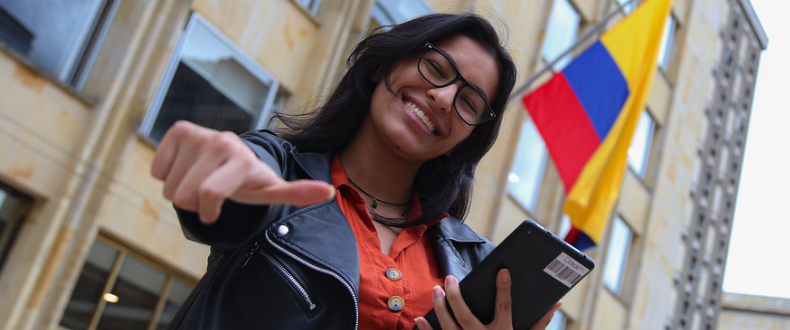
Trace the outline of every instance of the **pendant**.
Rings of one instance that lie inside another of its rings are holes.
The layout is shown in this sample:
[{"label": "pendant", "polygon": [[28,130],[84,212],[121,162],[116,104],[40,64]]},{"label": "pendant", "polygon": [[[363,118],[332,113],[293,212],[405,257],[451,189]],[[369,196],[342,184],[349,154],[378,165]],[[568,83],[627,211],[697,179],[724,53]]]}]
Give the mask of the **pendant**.
[{"label": "pendant", "polygon": [[371,207],[375,209],[377,207],[378,203],[377,204],[377,199],[373,198],[373,201]]}]

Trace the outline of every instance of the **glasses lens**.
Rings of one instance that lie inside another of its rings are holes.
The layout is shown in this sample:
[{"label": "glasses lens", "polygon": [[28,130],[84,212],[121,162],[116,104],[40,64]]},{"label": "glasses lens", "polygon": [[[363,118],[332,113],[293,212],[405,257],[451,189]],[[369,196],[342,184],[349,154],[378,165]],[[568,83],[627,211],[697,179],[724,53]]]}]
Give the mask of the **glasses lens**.
[{"label": "glasses lens", "polygon": [[476,124],[487,119],[489,113],[486,100],[476,89],[469,85],[465,85],[457,94],[455,100],[455,106],[458,113],[465,122],[472,124]]},{"label": "glasses lens", "polygon": [[448,84],[456,78],[457,72],[449,60],[440,53],[433,49],[429,49],[420,60],[418,69],[425,78],[427,80],[432,84],[442,86]]},{"label": "glasses lens", "polygon": [[[457,69],[447,57],[435,49],[431,48],[423,54],[418,64],[418,70],[428,82],[438,87],[446,86],[455,81],[459,74]],[[454,101],[454,105],[459,116],[467,123],[471,125],[475,125],[489,119],[490,115],[489,107],[487,101],[479,91],[467,83],[457,92]]]}]

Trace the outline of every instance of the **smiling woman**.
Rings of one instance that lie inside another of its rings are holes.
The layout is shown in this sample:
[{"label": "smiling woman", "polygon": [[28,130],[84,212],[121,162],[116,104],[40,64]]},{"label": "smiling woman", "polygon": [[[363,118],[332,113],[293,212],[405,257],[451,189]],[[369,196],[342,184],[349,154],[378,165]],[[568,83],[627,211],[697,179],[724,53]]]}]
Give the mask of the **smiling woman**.
[{"label": "smiling woman", "polygon": [[[178,122],[165,134],[152,165],[152,174],[164,182],[164,195],[174,202],[183,228],[189,238],[213,246],[207,273],[171,324],[170,329],[216,329],[291,328],[432,329],[422,316],[434,309],[444,329],[511,329],[509,273],[504,269],[497,278],[497,314],[492,324],[484,325],[472,315],[461,296],[457,283],[494,248],[492,244],[462,223],[471,199],[471,188],[476,166],[497,136],[507,98],[516,80],[515,66],[490,23],[473,14],[435,14],[418,18],[373,34],[359,43],[348,59],[349,69],[324,104],[313,112],[303,116],[276,115],[286,127],[278,132],[256,131],[238,135],[206,129],[187,122]],[[531,329],[545,329],[558,304]],[[457,325],[448,312],[448,302],[461,322]]]}]

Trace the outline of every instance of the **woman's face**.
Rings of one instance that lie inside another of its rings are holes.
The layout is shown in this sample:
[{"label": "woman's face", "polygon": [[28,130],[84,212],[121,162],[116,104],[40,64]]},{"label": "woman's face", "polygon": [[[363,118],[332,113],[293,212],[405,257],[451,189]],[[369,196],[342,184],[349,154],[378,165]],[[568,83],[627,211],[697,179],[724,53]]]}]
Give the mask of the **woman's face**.
[{"label": "woman's face", "polygon": [[[396,63],[390,74],[390,83],[393,93],[387,89],[384,79],[380,80],[373,94],[370,112],[363,125],[372,125],[377,135],[382,139],[389,149],[405,159],[424,162],[450,152],[470,135],[474,127],[467,125],[459,116],[454,107],[456,92],[464,85],[460,78],[446,87],[435,87],[423,78],[418,69],[419,55]],[[463,35],[459,35],[435,44],[435,47],[447,54],[463,77],[489,99],[494,96],[499,78],[498,66],[493,56],[475,40]],[[451,76],[456,75],[454,68],[450,67],[442,73]]]}]

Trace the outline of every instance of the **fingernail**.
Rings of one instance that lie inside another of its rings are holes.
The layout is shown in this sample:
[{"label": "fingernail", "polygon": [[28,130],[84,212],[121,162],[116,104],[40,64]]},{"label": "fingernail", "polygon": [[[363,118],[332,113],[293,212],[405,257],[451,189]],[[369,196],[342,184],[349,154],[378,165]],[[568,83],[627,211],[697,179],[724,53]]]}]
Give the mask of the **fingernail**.
[{"label": "fingernail", "polygon": [[418,328],[419,329],[423,329],[422,321],[420,321],[424,318],[420,317],[416,317],[414,320],[415,323]]},{"label": "fingernail", "polygon": [[446,277],[445,286],[455,286],[459,283],[458,282],[457,278],[451,275],[450,275]]},{"label": "fingernail", "polygon": [[442,288],[438,285],[436,285],[433,290],[433,298],[436,299],[442,299],[444,296],[444,292]]},{"label": "fingernail", "polygon": [[330,200],[335,198],[336,194],[336,189],[335,187],[330,185],[331,191],[331,193],[328,199],[326,200]]},{"label": "fingernail", "polygon": [[499,273],[500,279],[501,282],[506,284],[510,282],[511,278],[509,271],[510,270],[505,269],[501,269]]}]

